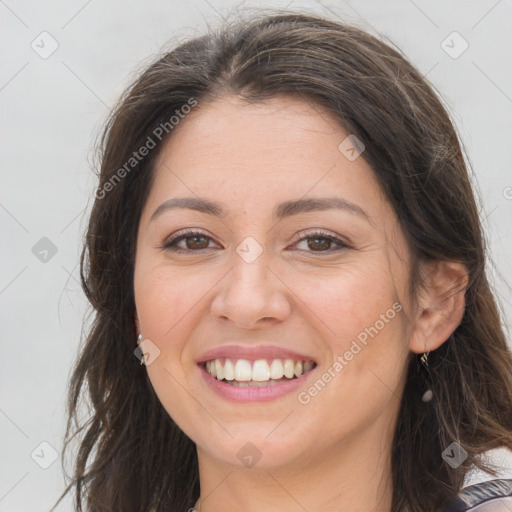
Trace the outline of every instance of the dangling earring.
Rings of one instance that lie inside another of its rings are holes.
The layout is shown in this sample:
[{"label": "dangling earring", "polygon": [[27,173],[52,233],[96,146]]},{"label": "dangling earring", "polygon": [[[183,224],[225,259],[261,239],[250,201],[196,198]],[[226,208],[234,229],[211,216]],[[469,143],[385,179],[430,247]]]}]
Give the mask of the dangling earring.
[{"label": "dangling earring", "polygon": [[[139,347],[143,339],[142,333],[140,332],[137,339],[137,345],[139,345]],[[143,365],[144,363],[144,355],[141,349],[141,354],[140,365]]]},{"label": "dangling earring", "polygon": [[[428,365],[428,355],[430,354],[430,350],[427,350],[426,344],[425,343],[425,351],[426,351],[421,357],[421,361],[424,367],[427,371],[429,370]],[[425,391],[425,392],[422,397],[422,401],[426,403],[427,402],[431,401],[433,397],[433,392],[430,388]]]}]

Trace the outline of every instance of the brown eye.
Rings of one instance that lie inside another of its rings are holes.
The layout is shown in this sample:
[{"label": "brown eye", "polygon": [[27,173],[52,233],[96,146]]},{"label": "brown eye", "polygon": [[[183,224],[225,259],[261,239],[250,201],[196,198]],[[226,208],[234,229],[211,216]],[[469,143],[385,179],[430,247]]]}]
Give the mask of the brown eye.
[{"label": "brown eye", "polygon": [[212,239],[207,235],[197,231],[191,230],[187,230],[187,231],[179,233],[165,242],[161,248],[175,252],[196,252],[209,249],[209,245]]},{"label": "brown eye", "polygon": [[209,242],[207,237],[203,235],[198,235],[200,236],[189,236],[183,237],[181,238],[186,240],[186,245],[188,249],[204,249],[208,247]]},{"label": "brown eye", "polygon": [[330,238],[326,237],[309,237],[308,240],[308,247],[314,251],[321,251],[325,250],[330,249],[332,241]]},{"label": "brown eye", "polygon": [[[319,231],[307,234],[301,238],[295,243],[295,247],[300,250],[311,253],[331,253],[340,251],[345,249],[349,249],[351,245],[349,245],[341,239],[327,232]],[[299,245],[305,243],[306,247],[302,249]]]}]

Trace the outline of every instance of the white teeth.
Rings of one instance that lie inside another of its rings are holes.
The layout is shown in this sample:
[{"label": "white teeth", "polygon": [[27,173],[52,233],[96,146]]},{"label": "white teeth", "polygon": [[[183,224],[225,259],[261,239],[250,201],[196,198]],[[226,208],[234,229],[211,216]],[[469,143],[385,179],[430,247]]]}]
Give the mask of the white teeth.
[{"label": "white teeth", "polygon": [[[251,363],[247,360],[239,359],[235,366],[235,379],[238,381],[250,381],[252,378],[252,372]],[[216,377],[220,380],[218,376]]]},{"label": "white teeth", "polygon": [[233,385],[239,387],[264,387],[273,385],[280,384],[280,380],[276,380],[270,379],[270,380],[263,382],[252,381],[246,382],[239,382],[235,380],[235,381],[230,382],[230,385]]},{"label": "white teeth", "polygon": [[234,366],[230,359],[226,359],[224,366],[224,378],[229,381],[231,381],[235,379],[235,375]]},{"label": "white teeth", "polygon": [[216,358],[215,362],[216,374],[216,378],[219,380],[223,380],[224,378],[224,371],[220,360]]},{"label": "white teeth", "polygon": [[288,378],[293,378],[294,374],[295,366],[294,362],[290,359],[286,359],[284,365],[284,376]]},{"label": "white teeth", "polygon": [[283,377],[284,373],[283,365],[281,360],[279,359],[274,359],[271,364],[270,369],[270,377],[273,379],[279,379]]},{"label": "white teeth", "polygon": [[298,377],[311,370],[315,367],[314,361],[294,361],[291,359],[272,359],[270,366],[265,358],[253,361],[244,359],[232,360],[228,358],[222,358],[205,362],[205,371],[220,381],[225,380],[232,384],[254,386],[259,384],[257,383],[277,384],[280,380]]},{"label": "white teeth", "polygon": [[260,382],[268,381],[270,377],[270,369],[267,361],[262,359],[263,360],[256,360],[253,365],[252,372],[252,380]]}]

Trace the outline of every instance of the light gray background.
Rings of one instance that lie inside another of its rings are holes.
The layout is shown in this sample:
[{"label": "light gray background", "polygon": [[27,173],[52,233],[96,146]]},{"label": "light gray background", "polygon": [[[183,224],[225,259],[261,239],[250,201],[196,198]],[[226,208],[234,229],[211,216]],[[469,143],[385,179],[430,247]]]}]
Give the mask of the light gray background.
[{"label": "light gray background", "polygon": [[[96,181],[90,167],[94,140],[107,114],[137,68],[170,42],[194,35],[227,14],[238,2],[227,0],[162,1],[120,0],[27,1],[0,0],[0,62],[1,154],[0,220],[2,232],[0,286],[1,335],[0,370],[0,511],[19,512],[48,510],[64,486],[60,458],[45,470],[37,464],[51,463],[52,448],[39,443],[47,442],[60,454],[64,428],[64,397],[68,374],[77,352],[83,316],[87,306],[78,281],[78,255]],[[482,215],[495,268],[491,268],[492,278],[504,307],[506,328],[510,329],[512,314],[510,282],[512,274],[512,155],[512,63],[511,0],[434,1],[408,0],[380,1],[376,0],[308,2],[267,2],[264,6],[300,8],[352,22],[390,37],[440,90],[456,122],[474,168],[482,200]],[[455,30],[470,44],[467,50],[455,60],[440,45]],[[57,248],[57,254],[42,263],[31,250],[42,237],[48,237]],[[30,46],[38,44],[40,52],[50,50],[50,39],[41,40],[46,30],[60,46],[45,60]],[[499,451],[493,459],[505,467],[503,475],[512,476],[512,463],[509,455]],[[485,480],[487,476],[477,473],[469,481]]]}]

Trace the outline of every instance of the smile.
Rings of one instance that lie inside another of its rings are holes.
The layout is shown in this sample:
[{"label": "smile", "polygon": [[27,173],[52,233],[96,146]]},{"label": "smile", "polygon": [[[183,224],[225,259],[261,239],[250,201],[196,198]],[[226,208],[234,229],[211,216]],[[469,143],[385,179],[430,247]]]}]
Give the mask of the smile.
[{"label": "smile", "polygon": [[225,400],[236,402],[256,402],[272,400],[297,391],[298,387],[304,384],[304,380],[310,375],[317,365],[314,361],[288,358],[258,359],[239,359],[224,357],[206,360],[198,366],[208,386],[218,395]]},{"label": "smile", "polygon": [[228,384],[242,387],[247,386],[255,387],[260,386],[273,385],[288,381],[297,378],[311,370],[315,367],[315,363],[311,360],[303,361],[302,360],[296,361],[292,359],[260,359],[256,360],[221,358],[217,358],[205,362],[205,371],[218,380]]}]

